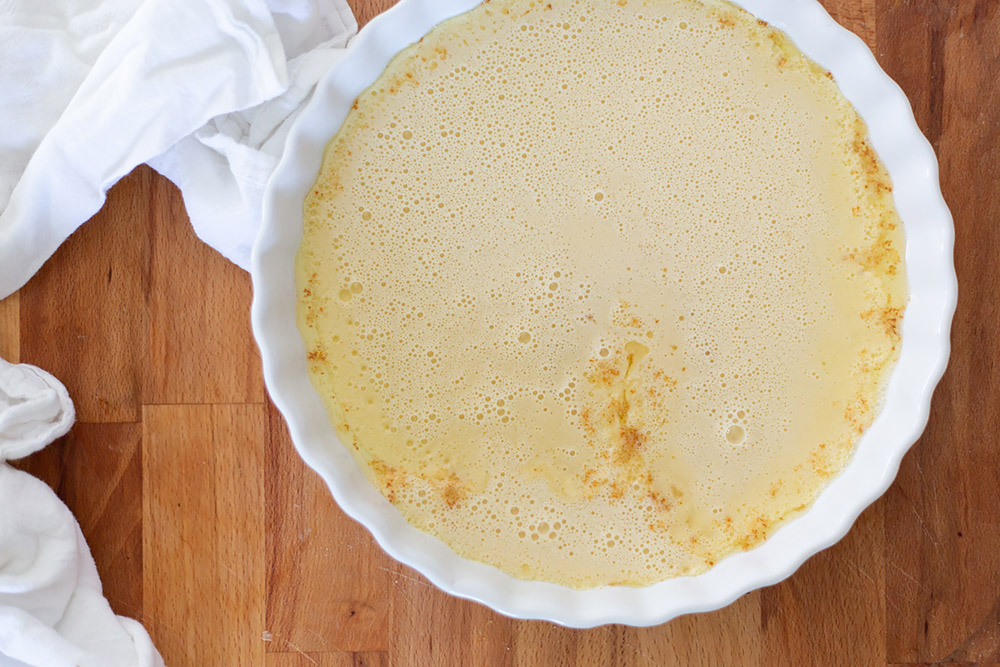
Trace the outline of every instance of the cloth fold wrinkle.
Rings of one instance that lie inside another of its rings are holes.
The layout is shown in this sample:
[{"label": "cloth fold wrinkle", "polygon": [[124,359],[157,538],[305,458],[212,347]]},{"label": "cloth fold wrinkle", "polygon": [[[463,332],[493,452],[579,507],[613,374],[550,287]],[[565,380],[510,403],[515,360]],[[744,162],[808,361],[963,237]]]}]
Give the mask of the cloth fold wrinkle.
[{"label": "cloth fold wrinkle", "polygon": [[[111,31],[89,70],[67,69],[65,75],[49,73],[42,77],[47,87],[74,89],[62,113],[52,119],[51,127],[41,129],[33,118],[32,99],[66,99],[38,92],[38,83],[26,68],[0,66],[0,89],[17,102],[1,104],[6,128],[25,128],[25,139],[0,142],[14,162],[27,159],[23,173],[0,172],[8,180],[0,185],[0,192],[10,191],[9,199],[0,202],[0,299],[18,289],[74,230],[102,206],[105,190],[136,166],[156,158],[217,116],[251,109],[288,91],[292,58],[302,54],[287,54],[269,6],[262,0],[206,0],[202,2],[158,0],[144,0],[124,19],[109,11],[109,21],[124,20],[116,31]],[[8,51],[18,32],[3,25],[3,17],[19,9],[0,7],[0,63],[18,60],[18,52]],[[43,14],[60,4],[60,0],[30,0],[31,10],[20,7],[21,13]],[[54,61],[65,61],[74,41],[63,34],[49,49],[59,54]],[[344,0],[314,1],[314,11],[339,16],[334,7]],[[338,33],[325,36],[344,46],[354,29],[340,24]],[[42,134],[29,158],[12,150],[14,146],[31,147]],[[199,167],[180,162],[175,177]],[[217,198],[207,185],[197,196]],[[83,12],[86,0],[67,0]],[[132,3],[136,0],[106,0],[103,4]],[[240,224],[252,224],[247,216],[241,216]],[[204,224],[222,224],[218,217]],[[58,207],[41,203],[58,200]]]},{"label": "cloth fold wrinkle", "polygon": [[88,667],[163,667],[163,662],[146,631],[135,621],[115,616],[103,594],[96,567],[76,520],[48,486],[26,473],[0,462],[0,507],[18,507],[18,512],[0,512],[0,665],[50,665]]},{"label": "cloth fold wrinkle", "polygon": [[63,385],[48,373],[35,367],[23,364],[15,365],[0,358],[0,462],[25,457],[41,449],[49,443],[67,432],[75,419],[74,407]]},{"label": "cloth fold wrinkle", "polygon": [[251,249],[260,223],[264,189],[281,155],[288,132],[298,113],[311,96],[316,83],[343,55],[343,49],[358,28],[344,2],[324,2],[323,15],[330,24],[346,10],[351,18],[350,24],[335,23],[336,34],[317,34],[306,19],[296,22],[290,14],[283,14],[274,21],[285,30],[281,35],[291,57],[288,63],[289,84],[282,94],[253,107],[213,118],[201,128],[148,164],[175,183],[180,189],[195,231],[200,238],[242,268],[249,269]]}]

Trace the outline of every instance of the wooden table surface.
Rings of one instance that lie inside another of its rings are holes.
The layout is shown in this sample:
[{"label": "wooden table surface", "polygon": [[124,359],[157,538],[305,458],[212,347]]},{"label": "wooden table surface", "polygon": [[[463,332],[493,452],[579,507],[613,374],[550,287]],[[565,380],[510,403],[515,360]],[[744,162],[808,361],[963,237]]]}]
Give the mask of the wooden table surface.
[{"label": "wooden table surface", "polygon": [[[581,631],[505,618],[477,604],[450,598],[383,554],[365,530],[342,514],[319,479],[296,457],[280,415],[268,401],[248,320],[250,277],[194,238],[178,190],[146,167],[139,168],[113,188],[102,211],[76,233],[20,292],[0,303],[0,356],[41,366],[63,380],[76,403],[78,422],[68,436],[17,465],[49,482],[79,518],[115,612],[142,620],[170,666],[253,665],[288,667],[367,665],[770,665],[1000,662],[1000,369],[1000,312],[1000,0],[824,0],[834,17],[868,41],[883,68],[903,87],[940,159],[943,190],[958,231],[955,257],[962,293],[953,330],[951,363],[935,396],[929,426],[905,460],[893,488],[863,514],[845,540],[814,557],[786,582],[746,595],[728,608],[646,629],[613,626]],[[392,1],[354,0],[352,4],[362,25]]]}]

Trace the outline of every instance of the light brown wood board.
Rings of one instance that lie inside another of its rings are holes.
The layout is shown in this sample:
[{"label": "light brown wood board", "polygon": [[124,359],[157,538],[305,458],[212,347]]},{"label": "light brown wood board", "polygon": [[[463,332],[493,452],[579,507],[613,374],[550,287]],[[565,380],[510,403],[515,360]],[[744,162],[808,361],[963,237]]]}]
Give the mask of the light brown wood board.
[{"label": "light brown wood board", "polygon": [[[384,555],[364,529],[342,515],[322,483],[296,456],[279,413],[268,403],[249,322],[250,277],[194,238],[177,189],[145,166],[114,186],[102,211],[70,238],[23,290],[0,303],[0,357],[38,364],[64,381],[77,405],[79,421],[69,435],[18,465],[48,481],[80,519],[114,611],[143,621],[170,665],[264,665],[268,667],[482,665],[843,665],[1000,663],[1000,283],[1000,2],[996,0],[824,0],[833,17],[862,37],[910,98],[918,122],[939,155],[943,191],[956,220],[956,266],[961,289],[949,368],[935,395],[930,422],[888,493],[863,514],[848,536],[778,585],[748,594],[728,608],[645,629],[612,626],[583,631],[505,618],[475,603],[453,599]],[[361,24],[393,3],[389,0],[352,0]]]}]

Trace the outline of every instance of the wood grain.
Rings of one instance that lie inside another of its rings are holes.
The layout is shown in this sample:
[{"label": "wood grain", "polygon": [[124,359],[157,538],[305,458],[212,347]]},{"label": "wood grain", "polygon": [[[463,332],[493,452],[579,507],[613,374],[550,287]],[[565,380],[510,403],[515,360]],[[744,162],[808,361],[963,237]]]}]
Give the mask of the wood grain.
[{"label": "wood grain", "polygon": [[665,625],[653,628],[615,628],[621,635],[616,664],[640,665],[646,667],[667,664],[690,665],[770,665],[762,657],[761,609],[760,592],[751,592],[724,609],[714,612],[683,617]]},{"label": "wood grain", "polygon": [[[879,45],[886,50],[888,71],[902,84],[914,103],[917,121],[939,153],[942,189],[955,217],[956,236],[955,258],[961,293],[952,334],[953,353],[945,379],[935,394],[930,423],[919,443],[903,462],[898,481],[887,494],[885,531],[887,574],[887,658],[895,662],[921,661],[1000,662],[1000,524],[996,519],[1000,501],[1000,487],[983,479],[983,471],[1000,470],[1000,448],[996,447],[1000,416],[994,398],[1000,386],[996,363],[1000,343],[993,323],[1000,319],[997,299],[1000,277],[996,264],[1000,241],[995,220],[1000,219],[1000,83],[996,74],[1000,72],[1000,3],[990,1],[886,3]],[[903,29],[910,39],[897,39]]]},{"label": "wood grain", "polygon": [[[384,555],[365,530],[340,512],[320,479],[298,459],[279,415],[266,399],[248,323],[250,279],[194,237],[176,189],[147,168],[139,168],[112,190],[105,208],[70,239],[20,293],[0,303],[0,357],[37,363],[65,381],[78,406],[79,421],[69,436],[17,464],[48,482],[74,511],[89,542],[113,609],[144,621],[169,665],[264,665],[268,667],[396,667],[449,665],[848,665],[1000,663],[1000,410],[994,397],[1000,394],[1000,305],[1000,3],[995,0],[825,0],[832,15],[863,38],[911,99],[917,120],[939,154],[943,191],[956,219],[956,259],[962,295],[953,331],[953,354],[924,435],[905,459],[898,479],[884,498],[867,510],[844,541],[814,557],[786,582],[745,596],[729,607],[651,628],[606,627],[583,631],[505,618],[475,603],[449,597]],[[392,4],[392,0],[356,0],[352,3],[361,24]]]},{"label": "wood grain", "polygon": [[384,652],[367,653],[363,652],[338,652],[316,653],[295,652],[293,653],[268,653],[265,663],[266,667],[388,667],[388,655]]},{"label": "wood grain", "polygon": [[86,537],[102,577],[104,593],[118,614],[140,617],[143,609],[142,570],[143,566],[142,527],[142,475],[141,425],[137,423],[77,423],[69,434],[35,455],[17,462],[18,467],[40,478],[54,488],[73,513]]},{"label": "wood grain", "polygon": [[20,363],[20,291],[5,299],[0,301],[0,357],[12,363]]},{"label": "wood grain", "polygon": [[389,653],[393,667],[488,664],[502,666],[512,664],[512,621],[478,605],[443,594],[419,574],[399,564],[394,564]]},{"label": "wood grain", "polygon": [[75,403],[78,420],[85,422],[135,422],[139,420],[141,379],[144,366],[149,225],[151,207],[148,194],[155,175],[148,169],[141,169],[110,192],[105,208],[69,238],[59,252],[64,256],[88,257],[88,261],[66,263],[47,262],[20,292],[20,360],[42,366],[65,384]]},{"label": "wood grain", "polygon": [[283,652],[292,650],[310,652],[347,651],[385,651],[388,647],[388,598],[391,561],[381,550],[363,527],[342,513],[320,477],[306,466],[295,453],[280,415],[273,406],[269,408],[270,430],[267,469],[281,473],[267,476],[266,534],[268,561],[268,581],[267,628],[273,636],[267,651]]},{"label": "wood grain", "polygon": [[267,422],[263,405],[157,405],[142,408],[143,485],[143,620],[162,654],[175,656],[184,664],[204,665],[227,664],[251,665],[263,663],[265,644],[260,640],[265,629],[264,469]]},{"label": "wood grain", "polygon": [[872,664],[885,651],[886,615],[884,540],[883,502],[879,501],[863,513],[851,531],[836,547],[822,552],[805,563],[794,577],[762,591],[761,628],[764,634],[761,665],[781,664],[787,661],[798,665],[817,664],[836,656],[839,664],[852,665]]},{"label": "wood grain", "polygon": [[[149,323],[147,335],[149,355],[142,395],[143,404],[198,403],[248,403],[264,401],[259,355],[248,326],[227,326],[233,322],[246,322],[252,289],[245,273],[233,264],[222,261],[213,249],[197,241],[187,217],[179,191],[165,179],[157,178],[148,192],[152,212],[149,290],[156,298],[149,299]],[[176,249],[182,245],[187,251],[179,254]]]}]

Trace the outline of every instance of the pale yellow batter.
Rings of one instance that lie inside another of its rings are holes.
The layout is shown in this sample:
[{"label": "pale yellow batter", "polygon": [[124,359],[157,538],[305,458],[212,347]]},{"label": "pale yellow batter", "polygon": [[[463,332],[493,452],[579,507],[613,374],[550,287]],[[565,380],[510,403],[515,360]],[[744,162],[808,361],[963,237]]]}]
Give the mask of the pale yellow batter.
[{"label": "pale yellow batter", "polygon": [[783,35],[728,4],[713,0],[558,0],[535,2],[495,0],[440,26],[400,55],[362,97],[327,150],[321,173],[305,204],[304,238],[298,256],[299,326],[307,345],[311,378],[342,438],[371,479],[408,520],[462,554],[520,577],[583,587],[615,583],[640,585],[705,570],[730,553],[757,545],[783,520],[805,508],[846,461],[878,410],[884,381],[899,352],[899,326],[906,300],[901,231],[887,175],[866,141],[866,129],[827,73],[806,59]]}]

